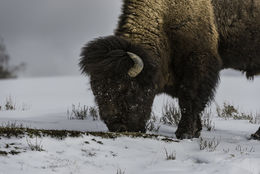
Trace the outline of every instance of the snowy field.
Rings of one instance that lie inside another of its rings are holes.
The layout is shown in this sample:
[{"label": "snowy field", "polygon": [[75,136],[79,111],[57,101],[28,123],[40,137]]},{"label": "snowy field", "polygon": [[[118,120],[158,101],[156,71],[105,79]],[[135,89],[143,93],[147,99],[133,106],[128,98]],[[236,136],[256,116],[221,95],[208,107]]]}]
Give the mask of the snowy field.
[{"label": "snowy field", "polygon": [[[12,138],[0,137],[0,174],[16,174],[20,173],[29,174],[41,173],[82,174],[192,174],[260,174],[260,141],[249,140],[251,134],[259,128],[260,123],[252,124],[247,120],[222,119],[216,116],[215,103],[221,104],[228,102],[235,106],[239,106],[240,111],[246,113],[260,113],[260,78],[257,78],[252,82],[240,77],[222,77],[217,92],[215,100],[212,104],[212,120],[215,129],[211,132],[204,129],[200,139],[173,141],[163,141],[158,138],[147,138],[123,136],[113,139],[103,138],[91,135],[84,135],[76,138],[68,137],[62,140],[46,137],[24,136],[20,138],[10,137]],[[87,77],[54,77],[50,78],[32,78],[0,81],[0,115],[0,126],[14,124],[29,128],[56,130],[71,130],[95,132],[106,132],[107,128],[103,122],[90,119],[82,120],[69,120],[67,112],[75,105],[95,106],[94,99]],[[165,95],[160,95],[154,101],[153,110],[156,115],[160,116],[164,104],[173,100]],[[161,126],[157,134],[175,139],[174,133],[177,127]],[[3,108],[7,101],[12,101],[15,107],[14,111],[7,111]],[[43,151],[32,151],[29,145],[36,145],[40,146]],[[204,141],[214,143],[203,149],[199,147]],[[20,152],[12,156],[11,151]],[[6,151],[8,155],[1,154]],[[174,159],[166,158],[170,156]]]}]

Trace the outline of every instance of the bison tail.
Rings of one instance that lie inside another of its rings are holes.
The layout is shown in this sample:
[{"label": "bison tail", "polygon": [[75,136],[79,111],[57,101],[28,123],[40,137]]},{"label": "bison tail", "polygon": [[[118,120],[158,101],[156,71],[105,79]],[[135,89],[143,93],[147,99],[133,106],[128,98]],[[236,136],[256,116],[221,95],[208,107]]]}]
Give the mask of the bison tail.
[{"label": "bison tail", "polygon": [[149,55],[147,51],[141,47],[117,36],[110,36],[106,37],[99,38],[89,43],[82,49],[80,63],[79,63],[82,73],[95,77],[95,79],[100,79],[105,78],[109,76],[116,76],[127,75],[131,76],[131,73],[128,71],[135,66],[136,62],[140,62],[140,61],[136,60],[136,57],[141,59],[141,68],[140,72],[138,72],[139,76],[154,76],[156,71],[156,65],[154,62],[153,58]]}]

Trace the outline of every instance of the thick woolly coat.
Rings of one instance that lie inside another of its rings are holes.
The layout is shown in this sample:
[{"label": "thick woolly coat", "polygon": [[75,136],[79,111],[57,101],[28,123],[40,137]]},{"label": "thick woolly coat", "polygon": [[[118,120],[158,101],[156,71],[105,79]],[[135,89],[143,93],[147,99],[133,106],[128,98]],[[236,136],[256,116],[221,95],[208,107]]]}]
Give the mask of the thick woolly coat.
[{"label": "thick woolly coat", "polygon": [[[201,128],[200,114],[208,102],[213,98],[219,75],[219,71],[224,68],[233,68],[244,71],[250,77],[260,72],[259,60],[260,20],[260,0],[144,0],[124,0],[122,11],[118,26],[113,36],[96,39],[85,46],[82,51],[80,64],[82,71],[90,76],[92,89],[99,107],[101,117],[111,131],[145,131],[145,125],[150,116],[151,108],[155,95],[159,93],[166,93],[179,99],[182,117],[176,134],[178,138],[189,138],[198,136]],[[131,52],[141,57],[144,63],[144,69],[137,77],[132,78],[127,75],[127,71],[132,67],[134,62],[128,57],[127,52]]]}]

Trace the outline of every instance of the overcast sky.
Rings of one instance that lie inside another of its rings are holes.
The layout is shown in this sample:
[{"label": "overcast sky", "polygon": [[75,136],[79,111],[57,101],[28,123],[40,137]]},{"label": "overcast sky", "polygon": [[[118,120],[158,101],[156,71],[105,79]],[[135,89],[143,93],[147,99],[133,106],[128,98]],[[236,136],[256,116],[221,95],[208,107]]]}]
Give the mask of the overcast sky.
[{"label": "overcast sky", "polygon": [[[26,63],[26,70],[19,76],[45,76],[68,75],[73,75],[80,74],[78,65],[78,61],[81,47],[86,43],[94,38],[112,34],[117,25],[118,17],[121,11],[121,0],[0,0],[0,36],[3,37],[11,59],[11,64],[16,65],[23,62]],[[229,71],[224,74],[241,74],[233,71]]]},{"label": "overcast sky", "polygon": [[22,76],[41,76],[64,75],[70,75],[79,74],[78,61],[81,47],[87,42],[99,36],[104,36],[112,34],[116,26],[121,7],[121,0],[0,0],[0,36],[3,37],[13,64],[17,64],[24,62],[27,64],[26,69]]}]

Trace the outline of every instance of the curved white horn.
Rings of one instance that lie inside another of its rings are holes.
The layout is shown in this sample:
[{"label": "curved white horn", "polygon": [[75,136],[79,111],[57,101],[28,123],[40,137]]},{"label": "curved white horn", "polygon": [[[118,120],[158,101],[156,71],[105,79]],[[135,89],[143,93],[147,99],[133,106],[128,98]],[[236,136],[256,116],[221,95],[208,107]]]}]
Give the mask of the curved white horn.
[{"label": "curved white horn", "polygon": [[132,60],[134,61],[134,65],[133,67],[129,69],[128,74],[129,76],[133,78],[139,75],[143,69],[144,68],[144,64],[141,58],[137,55],[131,52],[127,52],[127,53]]}]

